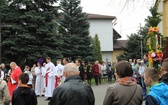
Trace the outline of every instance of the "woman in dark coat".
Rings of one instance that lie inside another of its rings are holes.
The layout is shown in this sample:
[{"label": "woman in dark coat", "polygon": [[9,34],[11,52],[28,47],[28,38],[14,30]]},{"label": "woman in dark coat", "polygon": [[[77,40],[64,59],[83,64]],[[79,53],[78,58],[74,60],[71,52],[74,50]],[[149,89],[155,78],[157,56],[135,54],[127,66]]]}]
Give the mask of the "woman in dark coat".
[{"label": "woman in dark coat", "polygon": [[94,65],[92,66],[93,72],[93,77],[94,75],[96,85],[98,85],[98,79],[100,75],[99,68],[98,61],[95,61]]},{"label": "woman in dark coat", "polygon": [[90,62],[89,62],[86,69],[87,79],[88,84],[91,85],[92,73],[92,66]]}]

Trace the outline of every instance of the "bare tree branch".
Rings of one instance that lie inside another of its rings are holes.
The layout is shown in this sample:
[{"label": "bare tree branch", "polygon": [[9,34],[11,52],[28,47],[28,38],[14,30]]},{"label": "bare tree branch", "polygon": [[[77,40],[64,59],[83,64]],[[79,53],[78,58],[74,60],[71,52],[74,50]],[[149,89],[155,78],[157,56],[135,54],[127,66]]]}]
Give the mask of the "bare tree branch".
[{"label": "bare tree branch", "polygon": [[[134,11],[138,6],[136,5],[140,4],[138,3],[142,1],[142,0],[119,0],[121,1],[115,0],[111,0],[111,4],[110,2],[109,5],[112,4],[116,3],[114,2],[119,2],[118,6],[122,9],[121,10],[119,13],[122,13],[126,8],[129,9],[131,5],[132,7],[133,5],[132,9],[133,7],[132,11]],[[155,0],[144,0],[143,1],[142,8],[145,6],[148,8],[151,8],[149,6],[155,5],[153,4],[157,1]]]}]

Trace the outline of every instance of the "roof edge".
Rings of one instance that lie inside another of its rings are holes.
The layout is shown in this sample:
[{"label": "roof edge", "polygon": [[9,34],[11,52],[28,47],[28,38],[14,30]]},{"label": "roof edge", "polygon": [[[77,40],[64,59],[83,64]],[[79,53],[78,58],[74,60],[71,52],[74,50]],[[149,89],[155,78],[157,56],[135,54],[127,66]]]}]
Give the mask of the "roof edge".
[{"label": "roof edge", "polygon": [[103,15],[99,14],[85,13],[89,16],[86,16],[90,19],[113,19],[111,20],[116,19],[116,16]]}]

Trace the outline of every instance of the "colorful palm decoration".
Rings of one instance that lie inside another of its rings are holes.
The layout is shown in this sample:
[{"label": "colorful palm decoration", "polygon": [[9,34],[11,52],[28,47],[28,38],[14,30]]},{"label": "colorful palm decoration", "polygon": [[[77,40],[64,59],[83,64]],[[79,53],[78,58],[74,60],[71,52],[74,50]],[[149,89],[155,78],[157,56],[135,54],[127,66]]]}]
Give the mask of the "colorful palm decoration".
[{"label": "colorful palm decoration", "polygon": [[150,67],[154,67],[158,69],[158,65],[161,63],[163,56],[163,51],[166,46],[166,40],[163,36],[159,31],[158,27],[157,27],[161,20],[160,16],[162,15],[157,12],[158,7],[157,3],[155,6],[150,9],[150,11],[152,15],[153,16],[148,16],[148,18],[146,20],[150,25],[151,26],[148,31],[148,35],[146,35],[145,39],[144,43],[145,42],[146,47],[148,51],[149,60],[148,61],[148,66]]}]

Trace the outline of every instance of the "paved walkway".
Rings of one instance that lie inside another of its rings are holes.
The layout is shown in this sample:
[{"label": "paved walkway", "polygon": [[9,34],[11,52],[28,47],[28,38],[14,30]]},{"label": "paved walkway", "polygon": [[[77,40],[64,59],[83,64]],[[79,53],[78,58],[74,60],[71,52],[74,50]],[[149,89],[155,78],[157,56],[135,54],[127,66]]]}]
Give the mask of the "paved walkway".
[{"label": "paved walkway", "polygon": [[[94,90],[95,100],[95,105],[103,105],[103,102],[106,92],[107,89],[110,84],[103,84],[96,86],[92,86],[93,92]],[[48,101],[45,101],[46,98],[44,97],[38,97],[38,102],[39,104],[37,105],[48,105]]]},{"label": "paved walkway", "polygon": [[95,105],[103,105],[103,101],[106,93],[107,88],[111,85],[109,84],[103,84],[96,86],[92,86],[94,92],[95,98]]},{"label": "paved walkway", "polygon": [[[93,85],[92,88],[94,92],[95,98],[95,103],[96,101],[95,105],[103,105],[103,102],[105,95],[107,87],[111,84],[102,84],[97,86]],[[38,97],[38,105],[48,105],[48,101],[45,101],[46,98],[44,97]]]}]

